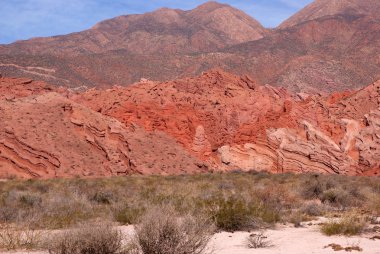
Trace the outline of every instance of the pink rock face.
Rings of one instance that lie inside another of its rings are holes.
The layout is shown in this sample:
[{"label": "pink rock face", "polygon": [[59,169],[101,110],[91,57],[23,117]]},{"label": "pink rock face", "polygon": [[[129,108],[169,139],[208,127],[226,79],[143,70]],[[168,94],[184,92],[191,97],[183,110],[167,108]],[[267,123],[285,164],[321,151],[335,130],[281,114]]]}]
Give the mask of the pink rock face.
[{"label": "pink rock face", "polygon": [[111,89],[93,89],[82,92],[59,89],[55,92],[38,82],[1,78],[1,88],[9,94],[0,98],[0,179],[14,176],[26,178],[80,177],[94,177],[133,174],[175,174],[233,170],[238,169],[277,172],[312,172],[354,175],[380,175],[380,81],[361,90],[328,96],[291,94],[284,89],[258,85],[250,78],[237,76],[215,69],[194,78],[187,78],[163,83],[144,80],[127,88],[115,86]]},{"label": "pink rock face", "polygon": [[[259,86],[248,77],[238,77],[219,70],[213,70],[195,78],[178,80],[164,83],[153,82],[136,84],[128,88],[116,88],[106,91],[94,90],[78,95],[73,99],[107,115],[117,118],[128,126],[132,123],[140,125],[149,131],[160,130],[174,138],[191,153],[221,170],[239,169],[248,170],[264,170],[274,172],[313,172],[356,175],[361,174],[379,174],[378,157],[375,129],[373,120],[376,114],[366,115],[379,107],[379,95],[377,87],[379,82],[357,92],[336,93],[330,97],[314,96],[305,96],[292,95],[285,90],[266,86]],[[368,142],[361,142],[363,136],[375,141],[372,145]]]}]

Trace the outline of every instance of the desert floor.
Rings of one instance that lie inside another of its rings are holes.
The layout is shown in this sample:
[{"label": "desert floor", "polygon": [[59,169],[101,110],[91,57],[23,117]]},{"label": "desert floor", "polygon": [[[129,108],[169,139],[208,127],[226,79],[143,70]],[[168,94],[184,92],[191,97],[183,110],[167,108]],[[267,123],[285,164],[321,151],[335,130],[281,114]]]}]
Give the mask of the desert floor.
[{"label": "desert floor", "polygon": [[[380,233],[363,234],[359,236],[354,236],[350,237],[344,236],[326,236],[321,233],[319,229],[319,224],[321,220],[310,222],[304,222],[301,227],[296,228],[291,225],[284,225],[278,224],[275,229],[270,229],[263,231],[241,232],[230,233],[226,232],[222,232],[215,234],[209,244],[209,248],[215,254],[248,254],[252,253],[263,254],[314,254],[345,253],[345,250],[335,251],[330,247],[325,247],[331,244],[338,244],[343,247],[358,246],[363,250],[360,252],[354,250],[350,253],[376,254],[380,254],[380,240],[371,240],[370,238],[374,236],[380,236]],[[254,249],[247,248],[247,239],[250,234],[262,232],[266,235],[270,246],[264,248]],[[34,254],[46,254],[49,252],[43,251],[20,251],[18,252],[3,252],[1,253],[25,254],[29,253]],[[133,226],[119,227],[126,236],[133,234]]]}]

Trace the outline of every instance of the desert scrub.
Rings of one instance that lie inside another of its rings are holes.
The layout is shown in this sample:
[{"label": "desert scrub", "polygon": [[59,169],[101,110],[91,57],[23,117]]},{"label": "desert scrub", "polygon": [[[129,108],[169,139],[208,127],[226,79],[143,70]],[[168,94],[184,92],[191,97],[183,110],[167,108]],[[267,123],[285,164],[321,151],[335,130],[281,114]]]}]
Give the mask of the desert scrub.
[{"label": "desert scrub", "polygon": [[[145,208],[156,205],[168,205],[172,206],[181,213],[191,212],[196,216],[200,213],[205,213],[211,218],[217,219],[220,229],[237,230],[248,229],[265,224],[271,224],[281,221],[288,222],[289,214],[302,208],[301,212],[311,216],[318,216],[333,211],[341,211],[359,208],[367,211],[373,216],[380,215],[379,195],[380,177],[358,177],[306,174],[283,174],[275,175],[261,172],[235,173],[170,176],[132,176],[95,179],[67,179],[33,180],[24,181],[18,180],[11,180],[4,182],[0,182],[0,223],[11,224],[22,226],[26,222],[39,229],[56,229],[72,227],[78,223],[96,220],[110,220],[124,224],[133,224],[138,221]],[[319,205],[303,208],[304,204],[315,203]],[[235,219],[234,212],[240,217]]]},{"label": "desert scrub", "polygon": [[334,235],[357,235],[361,233],[365,227],[366,223],[365,224],[365,220],[359,213],[355,212],[349,212],[345,214],[344,214],[342,218],[339,220],[335,220],[331,219],[330,221],[326,223],[321,226],[321,231],[325,234],[329,236]]},{"label": "desert scrub", "polygon": [[50,254],[119,254],[126,253],[121,232],[110,225],[110,224],[99,223],[97,224],[79,226],[79,228],[68,230],[62,233],[58,233],[49,239],[48,249]]},{"label": "desert scrub", "polygon": [[28,250],[37,249],[41,246],[43,239],[43,232],[35,230],[26,226],[22,228],[20,227],[9,226],[5,226],[0,228],[0,250],[11,250],[24,249]]},{"label": "desert scrub", "polygon": [[304,204],[301,208],[300,211],[304,214],[311,217],[316,216],[321,216],[325,213],[325,209],[323,206],[323,205],[316,203],[306,203],[308,204]]},{"label": "desert scrub", "polygon": [[158,253],[173,254],[196,254],[205,253],[206,247],[214,231],[214,226],[210,221],[210,220],[202,216],[198,216],[196,217],[188,214],[184,215],[180,215],[173,207],[167,206],[159,206],[151,208],[141,219],[140,222],[136,227],[136,233],[135,237],[132,241],[131,246],[135,246],[135,250],[128,250],[132,253],[154,254]]},{"label": "desert scrub", "polygon": [[142,206],[132,206],[126,205],[121,208],[116,208],[114,212],[114,217],[116,221],[123,225],[128,225],[132,224],[137,223],[140,217],[144,214],[145,210],[146,209]]},{"label": "desert scrub", "polygon": [[219,229],[233,232],[234,231],[246,229],[251,228],[255,226],[255,218],[253,215],[253,207],[242,200],[237,198],[232,198],[225,200],[221,198],[216,201],[216,205],[215,209],[212,213],[212,216],[218,228]]}]

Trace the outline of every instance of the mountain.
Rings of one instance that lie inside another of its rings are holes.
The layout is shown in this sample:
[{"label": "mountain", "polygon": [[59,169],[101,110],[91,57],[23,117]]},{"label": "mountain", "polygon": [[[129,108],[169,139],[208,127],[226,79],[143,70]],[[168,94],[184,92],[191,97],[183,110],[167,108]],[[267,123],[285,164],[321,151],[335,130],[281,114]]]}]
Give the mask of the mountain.
[{"label": "mountain", "polygon": [[[222,51],[231,56],[239,56],[241,60],[240,72],[248,73],[254,77],[261,83],[266,83],[279,86],[283,86],[293,91],[327,92],[347,90],[359,88],[364,84],[370,83],[380,79],[380,23],[368,16],[328,16],[318,19],[304,22],[292,27],[277,30],[276,32],[256,42],[249,42],[233,46]],[[233,72],[235,68],[230,68],[231,64],[225,68]],[[239,61],[234,59],[235,64]],[[226,64],[231,61],[225,60]]]},{"label": "mountain", "polygon": [[7,95],[0,98],[0,116],[3,121],[0,125],[0,178],[18,177],[22,178],[91,177],[136,174],[174,174],[238,170],[253,170],[277,173],[286,172],[310,172],[351,175],[380,175],[380,135],[380,80],[358,91],[331,94],[327,96],[292,93],[283,88],[276,88],[269,85],[261,86],[248,76],[237,76],[215,68],[196,77],[179,79],[166,82],[143,81],[127,87],[116,86],[106,89],[91,89],[85,91],[57,88],[33,80],[0,78],[0,90],[8,91]]},{"label": "mountain", "polygon": [[260,39],[268,32],[257,21],[244,13],[228,5],[214,2],[208,2],[190,11],[186,11],[162,8],[153,12],[140,15],[131,15],[121,16],[98,23],[90,29],[85,31],[66,35],[20,41],[5,46],[1,49],[1,53],[10,54],[46,54],[63,56],[70,55],[70,56],[84,54],[103,53],[108,51],[121,49],[138,54],[171,53],[190,53],[204,51],[214,51],[235,44]]},{"label": "mountain", "polygon": [[318,19],[324,17],[331,16],[335,16],[339,15],[348,17],[349,16],[370,16],[375,19],[379,19],[380,2],[376,0],[316,0],[294,15],[282,23],[279,27],[281,29],[290,27],[304,22]]},{"label": "mountain", "polygon": [[277,29],[266,30],[257,22],[242,12],[227,5],[210,2],[189,11],[162,9],[142,15],[128,15],[101,22],[89,30],[65,36],[36,39],[0,46],[0,71],[4,76],[25,77],[44,81],[58,86],[73,87],[109,87],[113,85],[126,86],[144,79],[163,81],[195,76],[215,67],[240,75],[250,74],[260,85],[268,84],[278,87],[284,87],[293,92],[328,93],[335,91],[354,90],[380,79],[380,22],[378,8],[380,2],[371,0],[339,0],[326,1],[320,0],[313,3],[292,17]]}]

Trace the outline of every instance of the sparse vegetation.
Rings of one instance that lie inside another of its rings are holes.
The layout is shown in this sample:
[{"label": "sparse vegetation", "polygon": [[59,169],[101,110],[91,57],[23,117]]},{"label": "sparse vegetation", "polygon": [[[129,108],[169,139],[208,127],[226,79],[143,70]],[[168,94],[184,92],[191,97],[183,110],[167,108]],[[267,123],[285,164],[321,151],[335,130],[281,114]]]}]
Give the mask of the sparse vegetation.
[{"label": "sparse vegetation", "polygon": [[359,208],[374,218],[380,215],[379,189],[380,183],[379,177],[358,177],[306,174],[302,175],[288,174],[273,175],[268,173],[259,172],[235,173],[173,176],[134,176],[97,179],[62,179],[21,181],[15,179],[0,183],[0,224],[13,225],[22,228],[26,225],[36,229],[55,229],[68,228],[82,223],[98,220],[116,222],[122,225],[134,224],[141,219],[146,210],[153,206],[171,206],[180,216],[191,214],[197,216],[201,214],[212,220],[219,230],[233,231],[254,229],[270,226],[277,222],[291,222],[296,225],[315,216],[328,216],[334,213],[342,214]]},{"label": "sparse vegetation", "polygon": [[365,221],[363,217],[359,214],[356,212],[351,212],[343,215],[343,217],[338,220],[331,219],[330,221],[322,225],[321,229],[323,233],[329,236],[332,235],[337,235],[341,234],[346,235],[355,235],[360,234],[363,230],[365,226]]}]

